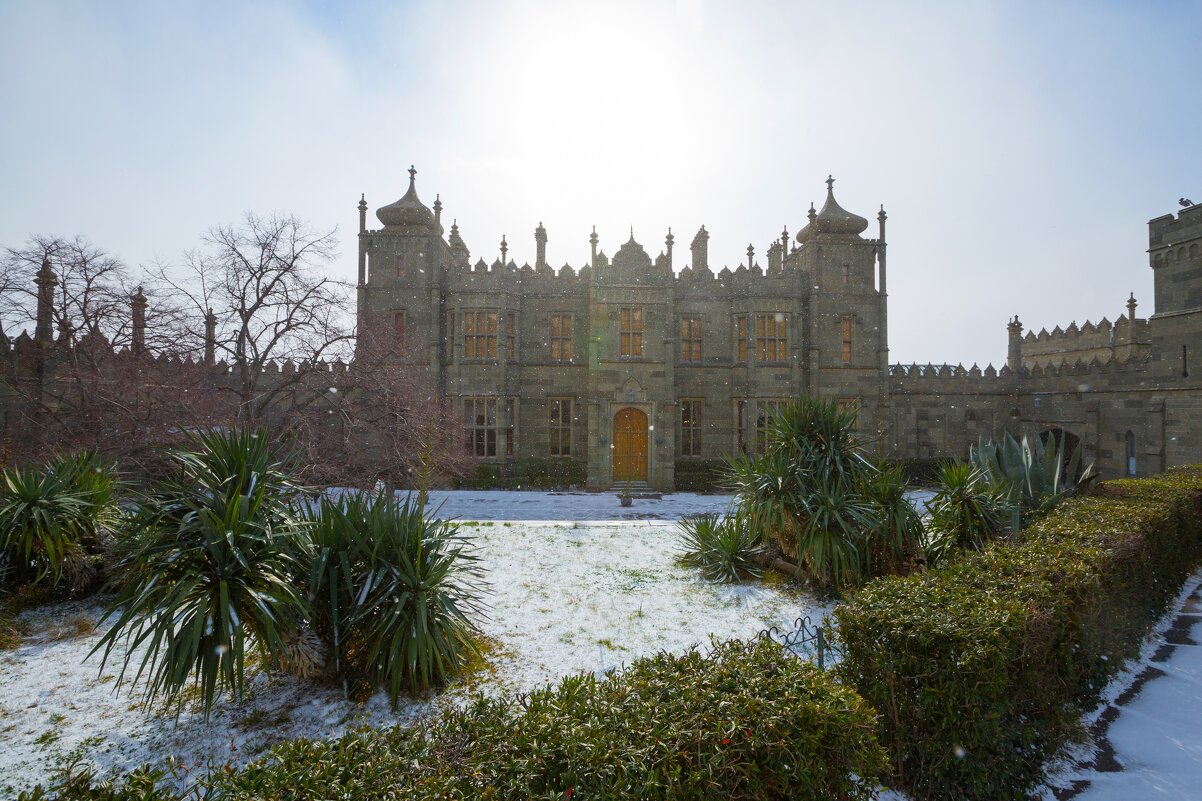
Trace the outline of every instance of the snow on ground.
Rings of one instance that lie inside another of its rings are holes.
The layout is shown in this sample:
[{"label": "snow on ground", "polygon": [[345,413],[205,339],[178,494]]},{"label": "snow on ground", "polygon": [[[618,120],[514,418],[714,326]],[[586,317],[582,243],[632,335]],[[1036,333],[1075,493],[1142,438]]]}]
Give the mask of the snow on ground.
[{"label": "snow on ground", "polygon": [[[66,604],[25,613],[31,632],[18,649],[0,653],[0,790],[9,793],[43,779],[73,756],[82,756],[104,774],[175,756],[186,769],[249,760],[283,738],[333,736],[358,723],[404,723],[477,689],[494,694],[524,691],[571,672],[607,670],[660,650],[679,652],[717,638],[748,638],[770,625],[787,626],[802,613],[819,618],[828,609],[795,590],[758,584],[735,586],[710,584],[674,562],[677,536],[674,517],[704,511],[724,511],[728,497],[673,494],[660,500],[636,499],[633,507],[622,509],[613,495],[473,492],[435,494],[442,515],[465,521],[464,531],[475,538],[493,590],[484,631],[501,643],[490,669],[432,699],[411,700],[394,714],[379,694],[362,706],[344,701],[339,690],[280,676],[255,675],[243,705],[221,703],[207,725],[195,709],[185,709],[176,723],[172,714],[146,714],[126,692],[114,694],[118,666],[111,663],[100,673],[99,656],[83,661],[104,630],[86,631],[102,612],[95,603]],[[619,519],[620,515],[640,515],[648,519]]]},{"label": "snow on ground", "polygon": [[[1199,727],[1202,715],[1202,617],[1202,570],[1187,580],[1180,596],[1145,643],[1138,659],[1132,661],[1107,685],[1101,706],[1082,721],[1090,729],[1109,708],[1119,710],[1100,742],[1091,741],[1067,750],[1049,778],[1043,797],[1050,801],[1056,788],[1062,792],[1088,782],[1085,788],[1071,797],[1079,801],[1126,801],[1130,799],[1202,799],[1202,738]],[[1151,674],[1136,680],[1151,668]]]}]

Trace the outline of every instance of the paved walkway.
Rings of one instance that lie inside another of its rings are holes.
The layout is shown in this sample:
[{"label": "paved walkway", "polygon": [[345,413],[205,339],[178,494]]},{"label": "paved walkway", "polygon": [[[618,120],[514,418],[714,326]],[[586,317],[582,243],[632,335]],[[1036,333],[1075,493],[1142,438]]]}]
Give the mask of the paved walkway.
[{"label": "paved walkway", "polygon": [[1054,792],[1057,801],[1110,801],[1144,799],[1202,799],[1202,584],[1196,574],[1189,582],[1194,585],[1153,654],[1147,658],[1131,684],[1107,706],[1089,730],[1098,749],[1095,756],[1072,771],[1069,784]]}]

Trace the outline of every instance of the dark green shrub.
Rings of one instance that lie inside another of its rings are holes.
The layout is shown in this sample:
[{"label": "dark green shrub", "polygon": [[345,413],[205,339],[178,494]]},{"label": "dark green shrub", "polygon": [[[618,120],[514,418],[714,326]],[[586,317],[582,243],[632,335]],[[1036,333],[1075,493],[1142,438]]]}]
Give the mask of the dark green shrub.
[{"label": "dark green shrub", "polygon": [[685,517],[679,520],[681,552],[678,560],[684,565],[698,568],[707,580],[725,582],[735,582],[748,578],[757,578],[763,573],[756,559],[764,551],[753,528],[736,516],[722,516],[710,513]]},{"label": "dark green shrub", "polygon": [[333,670],[342,675],[365,675],[374,685],[386,687],[395,705],[403,689],[413,692],[441,683],[477,653],[473,640],[474,626],[469,616],[482,612],[478,598],[484,589],[477,559],[452,523],[425,518],[417,501],[346,493],[336,500],[322,498],[316,521],[307,534],[310,556],[307,584],[313,627],[327,638]]},{"label": "dark green shrub", "polygon": [[302,571],[296,536],[302,523],[288,506],[298,489],[292,482],[287,458],[277,454],[265,432],[208,432],[191,438],[191,449],[173,452],[179,473],[142,501],[135,523],[138,533],[121,565],[125,577],[106,617],[116,619],[92,652],[103,650],[105,662],[120,639],[129,643],[118,680],[123,682],[140,645],[145,646],[135,676],[148,675],[144,698],[148,704],[161,694],[171,701],[193,679],[199,685],[206,717],[216,696],[226,690],[242,695],[247,648],[256,646],[265,658],[281,651],[281,635],[295,630],[308,613],[303,591],[298,592],[291,581]]},{"label": "dark green shrub", "polygon": [[674,481],[676,491],[683,492],[709,493],[729,491],[726,485],[727,464],[721,460],[677,459],[674,466]]},{"label": "dark green shrub", "polygon": [[524,457],[504,463],[482,463],[477,466],[474,475],[457,479],[456,486],[462,489],[506,489],[551,490],[584,487],[587,476],[585,463],[579,459]]},{"label": "dark green shrub", "polygon": [[719,644],[708,657],[694,652],[677,657],[664,653],[638,661],[621,673],[604,677],[577,674],[515,701],[479,698],[466,708],[449,710],[426,728],[359,731],[331,741],[299,740],[276,747],[270,756],[236,773],[216,779],[221,797],[230,799],[375,798],[520,800],[533,799],[749,799],[866,799],[873,796],[885,758],[873,734],[873,713],[857,696],[809,663],[783,655],[775,643]]},{"label": "dark green shrub", "polygon": [[1158,479],[1107,482],[1100,495],[1070,499],[1016,539],[1007,539],[922,575],[873,581],[835,612],[838,643],[844,654],[838,674],[880,712],[882,740],[892,757],[894,779],[917,799],[1021,799],[1043,776],[1043,760],[1077,730],[1080,713],[1093,707],[1106,681],[1136,649],[1202,556],[1202,473],[1176,470]]},{"label": "dark green shrub", "polygon": [[862,477],[860,491],[872,507],[877,525],[866,536],[863,559],[865,570],[868,575],[879,575],[901,572],[917,554],[922,541],[923,529],[921,517],[906,495],[910,488],[899,467],[883,463],[877,466],[877,470]]},{"label": "dark green shrub", "polygon": [[39,785],[28,791],[21,792],[17,797],[17,801],[182,801],[184,795],[172,789],[168,781],[168,770],[143,766],[118,779],[110,780],[99,779],[90,767],[79,763],[72,763],[63,768],[58,775],[46,785]]},{"label": "dark green shrub", "polygon": [[940,469],[944,466],[955,462],[955,458],[945,457],[928,458],[890,459],[890,464],[900,469],[904,480],[909,484],[921,487],[933,487],[937,482]]}]

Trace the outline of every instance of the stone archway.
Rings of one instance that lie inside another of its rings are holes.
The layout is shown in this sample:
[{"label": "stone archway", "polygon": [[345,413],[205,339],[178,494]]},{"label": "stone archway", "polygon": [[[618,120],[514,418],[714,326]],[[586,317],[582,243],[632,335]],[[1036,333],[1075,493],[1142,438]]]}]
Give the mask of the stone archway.
[{"label": "stone archway", "polygon": [[631,481],[648,481],[648,418],[645,412],[639,409],[627,407],[620,410],[615,414],[613,421],[613,480],[618,482]]}]

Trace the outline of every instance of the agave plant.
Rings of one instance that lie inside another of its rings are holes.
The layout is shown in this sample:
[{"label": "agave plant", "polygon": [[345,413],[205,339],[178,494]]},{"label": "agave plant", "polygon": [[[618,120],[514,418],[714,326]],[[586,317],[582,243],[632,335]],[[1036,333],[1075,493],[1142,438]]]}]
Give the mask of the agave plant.
[{"label": "agave plant", "polygon": [[313,612],[313,628],[328,639],[334,670],[341,675],[365,675],[373,684],[387,688],[394,705],[403,690],[416,692],[443,682],[477,653],[473,617],[483,612],[479,598],[485,589],[477,557],[453,524],[427,518],[419,500],[348,494],[333,500],[322,498],[315,523],[308,534],[310,554],[308,596]]},{"label": "agave plant", "polygon": [[979,550],[1005,529],[1001,514],[1006,501],[1003,491],[990,483],[985,472],[968,464],[952,463],[942,467],[939,472],[939,486],[937,492],[927,503],[930,516],[926,527],[928,536],[926,548],[928,563],[937,564],[959,549]]},{"label": "agave plant", "polygon": [[722,516],[711,513],[685,517],[679,520],[681,552],[678,558],[681,564],[698,568],[705,579],[722,582],[735,582],[749,578],[757,578],[763,574],[757,559],[764,551],[754,528],[737,515]]},{"label": "agave plant", "polygon": [[191,680],[199,686],[206,718],[217,696],[229,690],[238,698],[243,693],[247,651],[257,647],[266,658],[282,650],[282,638],[295,631],[308,612],[305,594],[296,590],[291,579],[301,571],[297,533],[304,525],[290,509],[289,500],[300,489],[290,480],[287,459],[278,455],[264,433],[208,432],[190,438],[190,448],[171,454],[179,472],[143,501],[135,522],[142,531],[122,563],[127,578],[105,617],[116,621],[92,651],[104,651],[102,670],[119,642],[126,644],[120,678],[124,682],[134,660],[139,659],[132,680],[146,679],[144,699],[148,704],[161,696],[174,701]]},{"label": "agave plant", "polygon": [[1066,442],[1052,434],[1048,443],[1041,437],[1031,438],[1024,434],[1020,442],[1007,432],[1001,442],[981,440],[970,452],[970,462],[988,477],[989,482],[1004,493],[1011,518],[1010,526],[1014,531],[1050,511],[1060,500],[1073,494],[1095,478],[1092,463],[1081,469],[1081,446],[1067,454]]}]

